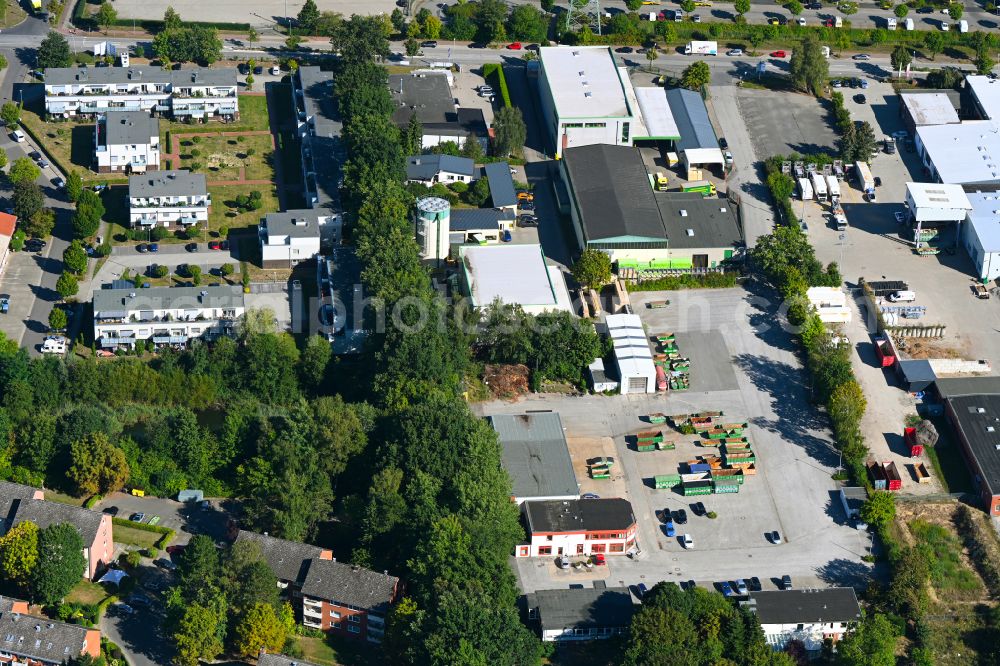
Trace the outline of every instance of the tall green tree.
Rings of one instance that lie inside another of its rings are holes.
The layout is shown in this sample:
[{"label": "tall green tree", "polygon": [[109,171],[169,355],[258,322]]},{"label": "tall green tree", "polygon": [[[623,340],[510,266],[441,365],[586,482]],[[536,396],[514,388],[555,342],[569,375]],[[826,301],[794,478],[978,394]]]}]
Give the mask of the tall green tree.
[{"label": "tall green tree", "polygon": [[[897,71],[901,70],[905,70],[912,61],[912,51],[904,45],[898,45],[893,48],[890,56],[892,68]],[[905,7],[907,6],[902,4],[898,7]]]},{"label": "tall green tree", "polygon": [[0,118],[3,121],[4,125],[11,129],[15,129],[19,126],[21,109],[19,105],[11,101],[4,103],[0,109]]},{"label": "tall green tree", "polygon": [[104,29],[105,34],[107,34],[110,27],[112,27],[116,22],[118,18],[117,10],[106,0],[103,1],[100,6],[96,16],[97,24]]},{"label": "tall green tree", "polygon": [[67,174],[65,190],[68,200],[74,203],[78,200],[83,188],[82,176],[76,171],[71,171]]},{"label": "tall green tree", "polygon": [[223,651],[224,646],[219,627],[224,624],[224,618],[217,608],[207,606],[196,603],[188,606],[184,611],[173,634],[174,645],[176,652],[173,663],[177,666],[198,666],[202,660],[212,661]]},{"label": "tall green tree", "polygon": [[315,0],[306,0],[297,16],[297,24],[299,29],[302,34],[311,35],[315,34],[316,26],[320,16],[319,10],[316,4]]},{"label": "tall green tree", "polygon": [[331,43],[335,51],[339,53],[342,61],[350,64],[369,62],[375,59],[386,59],[389,54],[389,44],[384,22],[378,17],[352,15],[350,19],[341,24],[331,38]]},{"label": "tall green tree", "polygon": [[15,185],[22,182],[33,182],[40,176],[41,171],[31,158],[25,156],[16,159],[11,166],[8,175],[8,179]]},{"label": "tall green tree", "polygon": [[85,250],[79,240],[75,240],[64,250],[63,257],[63,261],[66,269],[71,271],[79,275],[86,271],[88,258]]},{"label": "tall green tree", "polygon": [[892,666],[896,665],[895,650],[897,638],[891,622],[883,614],[875,613],[865,618],[838,643],[837,648],[838,663],[847,666]]},{"label": "tall green tree", "polygon": [[38,560],[31,576],[32,598],[48,606],[61,601],[80,580],[87,564],[83,554],[84,542],[76,528],[66,523],[57,523],[40,530],[38,534]]},{"label": "tall green tree", "polygon": [[67,299],[77,294],[79,290],[78,282],[75,276],[69,272],[64,272],[57,281],[56,290],[63,299]]},{"label": "tall green tree", "polygon": [[501,157],[522,155],[527,133],[526,126],[520,109],[503,107],[496,112],[493,123],[495,154]]},{"label": "tall green tree", "polygon": [[823,94],[829,74],[829,64],[822,51],[821,46],[815,36],[810,33],[792,53],[789,65],[789,76],[797,89],[811,92],[818,97]]},{"label": "tall green tree", "polygon": [[36,56],[37,66],[41,69],[51,68],[69,67],[72,63],[72,53],[69,42],[59,33],[54,31],[50,31],[40,44]]},{"label": "tall green tree", "polygon": [[105,433],[95,432],[84,438],[71,443],[70,448],[71,465],[67,471],[67,476],[75,485],[79,495],[107,494],[121,489],[128,480],[130,471],[124,452],[112,444]]},{"label": "tall green tree", "polygon": [[609,282],[612,276],[610,259],[607,254],[599,250],[589,248],[584,250],[572,268],[572,273],[577,282],[590,289],[598,289]]},{"label": "tall green tree", "polygon": [[99,194],[93,190],[85,189],[80,194],[77,199],[75,212],[72,222],[75,236],[82,239],[92,236],[97,232],[101,220],[106,212],[104,205]]},{"label": "tall green tree", "polygon": [[711,72],[707,63],[699,60],[686,67],[682,74],[681,81],[681,85],[689,90],[700,91],[711,82]]},{"label": "tall green tree", "polygon": [[539,9],[531,5],[524,4],[514,6],[508,18],[507,25],[507,32],[510,38],[515,40],[539,42],[545,40],[548,32],[548,21]]},{"label": "tall green tree", "polygon": [[264,650],[270,653],[280,653],[285,644],[286,638],[291,627],[286,627],[275,608],[271,604],[257,603],[245,611],[235,627],[234,646],[238,655],[245,657],[256,657]]},{"label": "tall green tree", "polygon": [[867,523],[877,528],[883,527],[892,521],[895,517],[896,510],[895,507],[894,497],[890,492],[884,491],[875,491],[862,506],[860,514],[862,519]]},{"label": "tall green tree", "polygon": [[32,180],[24,180],[26,181],[17,182],[14,187],[13,206],[15,215],[20,219],[31,220],[42,210],[44,203],[44,195],[40,187]]},{"label": "tall green tree", "polygon": [[168,6],[164,13],[163,22],[163,30],[168,31],[175,30],[184,26],[180,15],[176,12],[172,6]]},{"label": "tall green tree", "polygon": [[24,521],[11,528],[0,540],[0,576],[3,580],[13,584],[24,593],[31,580],[39,558],[38,541],[39,529],[33,522]]},{"label": "tall green tree", "polygon": [[936,59],[936,55],[942,52],[945,44],[945,40],[944,35],[939,32],[933,31],[928,31],[924,38],[924,47],[931,55],[932,60]]},{"label": "tall green tree", "polygon": [[750,11],[751,5],[750,0],[734,0],[734,9],[738,16],[743,16]]}]

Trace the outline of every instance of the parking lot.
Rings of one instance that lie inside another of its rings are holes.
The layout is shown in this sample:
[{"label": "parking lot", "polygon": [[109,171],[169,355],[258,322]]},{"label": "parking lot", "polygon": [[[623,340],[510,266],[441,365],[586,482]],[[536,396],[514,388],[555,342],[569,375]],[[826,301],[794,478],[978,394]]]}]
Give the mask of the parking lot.
[{"label": "parking lot", "polygon": [[823,103],[813,96],[802,93],[780,92],[739,88],[736,93],[738,103],[743,120],[749,132],[755,153],[762,160],[774,155],[787,155],[792,153],[807,154],[825,151],[832,152],[836,151],[836,135],[829,123],[829,113]]},{"label": "parking lot", "polygon": [[118,507],[117,518],[128,520],[130,516],[136,513],[144,513],[143,523],[148,523],[155,515],[160,518],[157,524],[174,530],[177,534],[170,544],[175,545],[185,545],[194,534],[207,534],[216,540],[224,539],[229,522],[229,514],[219,501],[212,501],[207,509],[197,504],[187,504],[168,499],[152,497],[137,497],[123,493],[113,493],[100,501],[93,510],[104,511],[110,507]]},{"label": "parking lot", "polygon": [[[789,573],[797,586],[855,583],[869,572],[861,558],[870,546],[868,534],[846,527],[831,475],[839,462],[824,421],[806,401],[805,377],[786,332],[773,325],[778,304],[741,288],[690,292],[633,294],[633,304],[650,333],[674,331],[681,354],[691,358],[691,390],[658,395],[590,396],[531,395],[516,402],[488,402],[477,407],[481,414],[512,413],[549,408],[561,414],[582,492],[594,492],[604,497],[621,496],[630,500],[638,522],[640,558],[609,558],[609,584],[655,583],[660,580],[711,582],[755,575],[765,582]],[[653,489],[651,476],[684,471],[681,462],[718,451],[696,444],[697,437],[671,432],[666,437],[676,440],[676,451],[637,452],[626,440],[627,435],[650,428],[641,418],[650,412],[685,413],[722,409],[727,421],[749,421],[748,437],[757,456],[757,474],[747,477],[738,494],[684,497],[673,491]],[[517,559],[515,565],[525,591],[561,585],[546,558]],[[677,540],[666,537],[656,512],[688,510],[689,524],[677,526],[678,534],[691,533],[695,548],[686,552]],[[586,458],[612,454],[618,461],[611,482],[587,479],[585,469]],[[689,505],[700,500],[719,516],[715,520],[692,515]],[[667,296],[673,303],[666,309],[648,310],[643,303]],[[777,529],[786,541],[780,545],[769,544],[764,534]]]},{"label": "parking lot", "polygon": [[[801,205],[811,241],[821,262],[837,261],[849,289],[856,286],[858,277],[906,281],[917,296],[916,305],[927,306],[927,312],[916,324],[941,323],[947,326],[947,337],[935,344],[943,355],[956,355],[970,360],[987,359],[995,368],[1000,361],[1000,343],[994,331],[1000,330],[1000,300],[977,300],[971,293],[973,263],[962,248],[932,256],[915,255],[911,243],[899,234],[903,229],[896,221],[893,213],[904,210],[906,182],[923,179],[922,168],[916,154],[907,152],[902,146],[893,156],[881,151],[871,162],[872,174],[881,178],[876,203],[865,202],[857,183],[849,177],[842,185],[843,209],[850,225],[845,233],[837,232],[829,218],[829,207],[815,202],[795,203],[797,211]],[[916,400],[904,390],[894,371],[879,368],[872,342],[874,330],[868,327],[860,302],[854,302],[854,321],[843,328],[854,345],[854,369],[869,401],[862,428],[875,459],[895,461],[903,478],[903,492],[917,494],[939,492],[943,489],[936,477],[929,483],[917,484],[911,467],[913,463],[901,437],[905,416],[916,413]],[[898,112],[898,98],[888,84],[873,82],[865,92],[867,104],[856,103],[849,89],[844,98],[855,120],[868,120],[881,138],[903,129]]]}]

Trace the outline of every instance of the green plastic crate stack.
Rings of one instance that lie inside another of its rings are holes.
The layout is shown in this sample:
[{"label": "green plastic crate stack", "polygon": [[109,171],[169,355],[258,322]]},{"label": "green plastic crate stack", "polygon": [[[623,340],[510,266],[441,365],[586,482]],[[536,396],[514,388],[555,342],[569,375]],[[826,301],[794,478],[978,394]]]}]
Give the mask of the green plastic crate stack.
[{"label": "green plastic crate stack", "polygon": [[709,480],[702,481],[696,481],[684,483],[682,486],[683,495],[687,496],[712,494],[713,490],[713,483]]},{"label": "green plastic crate stack", "polygon": [[660,475],[654,476],[654,487],[657,489],[671,489],[678,485],[680,485],[681,481],[680,475]]},{"label": "green plastic crate stack", "polygon": [[735,480],[731,481],[725,478],[713,479],[714,491],[716,494],[739,493],[739,482]]}]

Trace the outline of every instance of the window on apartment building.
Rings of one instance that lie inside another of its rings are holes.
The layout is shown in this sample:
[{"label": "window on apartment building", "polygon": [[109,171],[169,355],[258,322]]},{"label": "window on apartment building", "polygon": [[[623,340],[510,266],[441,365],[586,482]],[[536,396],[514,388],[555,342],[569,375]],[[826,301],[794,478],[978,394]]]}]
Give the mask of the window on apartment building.
[{"label": "window on apartment building", "polygon": [[547,535],[546,538],[547,541],[551,541],[553,540],[553,536],[551,535]]},{"label": "window on apartment building", "polygon": [[349,615],[347,619],[348,619],[349,622],[360,623],[361,621],[361,615],[359,614],[355,614],[353,615]]},{"label": "window on apartment building", "polygon": [[339,620],[341,617],[341,613],[331,610],[330,613],[331,617],[332,617]]},{"label": "window on apartment building", "polygon": [[552,547],[550,546],[540,546],[538,549],[538,554],[541,555],[550,555],[552,551]]},{"label": "window on apartment building", "polygon": [[358,634],[361,632],[361,628],[358,626],[353,625],[349,625],[347,628],[350,633]]}]

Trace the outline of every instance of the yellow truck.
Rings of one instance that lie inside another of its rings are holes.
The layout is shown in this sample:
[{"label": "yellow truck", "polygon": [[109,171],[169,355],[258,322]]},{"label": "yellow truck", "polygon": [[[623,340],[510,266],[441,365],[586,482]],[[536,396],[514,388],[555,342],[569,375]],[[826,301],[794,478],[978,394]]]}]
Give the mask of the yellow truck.
[{"label": "yellow truck", "polygon": [[655,175],[656,183],[656,189],[659,191],[666,191],[668,188],[668,179],[667,175],[663,172],[657,171]]}]

